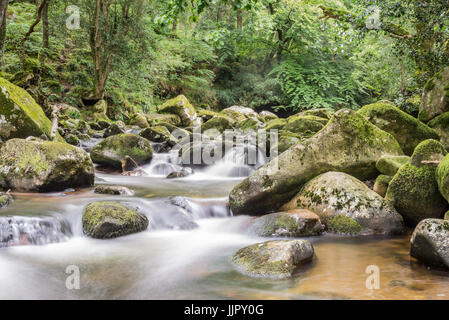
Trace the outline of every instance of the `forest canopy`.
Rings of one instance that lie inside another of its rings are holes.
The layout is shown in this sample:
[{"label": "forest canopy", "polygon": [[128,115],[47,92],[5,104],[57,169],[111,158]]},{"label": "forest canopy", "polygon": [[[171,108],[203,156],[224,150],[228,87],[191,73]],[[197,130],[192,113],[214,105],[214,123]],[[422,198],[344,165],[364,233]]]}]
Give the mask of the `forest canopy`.
[{"label": "forest canopy", "polygon": [[330,110],[345,108],[357,109],[361,106],[379,100],[390,100],[409,113],[416,114],[425,82],[448,64],[449,46],[449,3],[442,0],[407,0],[403,1],[351,0],[344,1],[292,0],[179,0],[161,1],[139,0],[54,0],[14,1],[2,0],[0,5],[1,51],[1,76],[26,89],[46,108],[53,103],[66,103],[77,107],[90,105],[103,98],[107,101],[113,118],[120,119],[123,114],[139,111],[149,112],[164,101],[183,93],[197,106],[217,111],[235,104],[259,110],[268,110],[289,114],[313,108],[326,108]]}]

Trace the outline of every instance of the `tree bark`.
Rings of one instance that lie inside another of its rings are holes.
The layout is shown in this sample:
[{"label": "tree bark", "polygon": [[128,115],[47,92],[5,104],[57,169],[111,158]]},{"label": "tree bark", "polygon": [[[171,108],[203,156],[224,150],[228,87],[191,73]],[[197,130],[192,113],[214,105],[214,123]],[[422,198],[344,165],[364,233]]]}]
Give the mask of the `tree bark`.
[{"label": "tree bark", "polygon": [[243,30],[243,13],[241,9],[237,9],[236,11],[237,21],[237,29],[241,31]]},{"label": "tree bark", "polygon": [[0,54],[2,57],[3,53],[3,47],[6,36],[6,26],[7,22],[6,19],[6,14],[9,2],[9,0],[1,0],[0,3]]},{"label": "tree bark", "polygon": [[44,65],[49,47],[49,25],[48,16],[49,2],[47,1],[43,9],[42,16],[43,30],[42,47],[43,49],[41,53],[40,58],[41,65]]},{"label": "tree bark", "polygon": [[44,7],[48,4],[48,0],[42,0],[42,1],[39,6],[37,12],[37,16],[35,20],[30,27],[28,31],[25,35],[21,42],[21,48],[20,59],[22,64],[24,63],[25,59],[26,52],[25,51],[25,44],[28,39],[33,32],[34,32],[34,28],[38,25],[41,20]]}]

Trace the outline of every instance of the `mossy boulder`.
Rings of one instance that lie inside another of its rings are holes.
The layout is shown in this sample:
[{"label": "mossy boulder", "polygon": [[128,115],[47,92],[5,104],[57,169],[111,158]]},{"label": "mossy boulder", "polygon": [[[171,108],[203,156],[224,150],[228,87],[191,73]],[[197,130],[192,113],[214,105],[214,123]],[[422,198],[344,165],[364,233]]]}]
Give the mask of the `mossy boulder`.
[{"label": "mossy boulder", "polygon": [[395,156],[385,155],[380,158],[376,163],[376,167],[379,172],[385,175],[392,176],[394,176],[397,172],[403,165],[411,162],[411,157],[405,156]]},{"label": "mossy boulder", "polygon": [[95,187],[94,192],[98,194],[117,195],[130,196],[134,195],[134,191],[133,191],[128,188],[123,186],[113,185],[100,185]]},{"label": "mossy boulder", "polygon": [[74,146],[78,146],[80,142],[79,138],[75,135],[73,134],[69,134],[64,138],[67,143]]},{"label": "mossy boulder", "polygon": [[278,119],[274,119],[267,122],[265,124],[263,128],[263,129],[267,131],[272,130],[283,130],[287,124],[287,120],[285,119],[280,118]]},{"label": "mossy boulder", "polygon": [[447,150],[449,150],[449,111],[438,116],[431,120],[428,124],[428,126],[432,128],[436,131],[440,138],[440,141],[446,149]]},{"label": "mossy boulder", "polygon": [[321,222],[327,226],[334,216],[344,215],[354,220],[363,227],[365,233],[370,234],[394,234],[402,232],[403,228],[403,219],[393,206],[376,193],[367,187],[364,183],[349,175],[341,172],[327,172],[309,181],[293,199],[281,208],[283,210],[290,210],[296,208],[302,208],[310,210],[316,213],[320,218]]},{"label": "mossy boulder", "polygon": [[148,228],[149,222],[147,217],[134,209],[114,202],[95,202],[88,205],[84,210],[82,220],[83,230],[85,234],[93,238],[102,239],[109,239],[136,233],[146,230]]},{"label": "mossy boulder", "polygon": [[167,113],[176,115],[181,119],[181,124],[185,127],[192,126],[197,119],[196,111],[186,97],[181,95],[173,99],[167,101],[162,105],[157,108],[159,113]]},{"label": "mossy boulder", "polygon": [[93,162],[95,163],[120,169],[122,168],[122,161],[124,161],[127,156],[131,157],[137,164],[141,165],[150,162],[153,155],[153,151],[150,142],[146,139],[134,134],[119,134],[106,138],[91,149],[91,157]]},{"label": "mossy boulder", "polygon": [[258,114],[252,109],[247,107],[237,106],[233,106],[222,110],[220,113],[231,118],[235,121],[237,122],[241,122],[249,118],[257,118]]},{"label": "mossy boulder", "polygon": [[277,115],[269,111],[260,111],[258,115],[258,119],[262,121],[263,122],[267,122],[274,119],[277,119],[278,117]]},{"label": "mossy boulder", "polygon": [[416,147],[413,154],[411,158],[411,164],[417,167],[425,166],[426,164],[422,162],[438,162],[446,156],[447,152],[444,147],[439,141],[430,139],[422,142]]},{"label": "mossy boulder", "polygon": [[373,191],[380,195],[381,197],[385,197],[388,189],[389,184],[393,178],[393,176],[383,175],[379,175],[376,179],[373,187]]},{"label": "mossy boulder", "polygon": [[213,111],[209,110],[199,110],[197,113],[198,117],[202,119],[203,122],[205,122],[213,118],[214,117],[223,115],[218,112]]},{"label": "mossy boulder", "polygon": [[161,123],[164,122],[177,126],[181,125],[181,119],[178,115],[174,114],[157,114],[154,113],[150,114],[145,114],[145,116],[150,126],[151,125],[156,125]]},{"label": "mossy boulder", "polygon": [[429,80],[424,88],[423,96],[418,118],[422,121],[427,122],[437,116],[449,111],[449,67],[446,67]]},{"label": "mossy boulder", "polygon": [[449,202],[449,154],[442,159],[437,168],[436,173],[436,179],[438,186],[439,191],[444,198]]},{"label": "mossy boulder", "polygon": [[109,123],[111,121],[108,116],[107,114],[108,110],[107,102],[106,101],[102,99],[97,102],[92,108],[93,112],[92,116],[92,120],[96,122],[104,121]]},{"label": "mossy boulder", "polygon": [[[445,154],[435,155],[433,146],[440,143],[435,141],[425,141],[418,146],[412,158],[412,162],[401,167],[391,181],[387,190],[386,199],[391,202],[404,218],[407,224],[411,225],[415,225],[420,221],[427,218],[441,218],[448,207],[447,201],[440,194],[436,177],[437,164],[422,164],[421,161],[432,160],[436,158],[443,158]],[[428,157],[425,156],[427,151]]]},{"label": "mossy boulder", "polygon": [[235,122],[233,119],[227,116],[217,116],[212,118],[203,124],[202,125],[202,130],[203,132],[211,129],[215,129],[219,131],[219,132],[223,132],[228,129],[233,129],[233,125]]},{"label": "mossy boulder", "polygon": [[117,123],[110,124],[108,128],[104,131],[103,137],[106,138],[116,135],[125,133],[126,129],[125,130],[125,125],[121,122],[115,122]]},{"label": "mossy boulder", "polygon": [[147,119],[143,114],[137,113],[133,115],[132,115],[128,122],[129,125],[135,125],[143,129],[148,127],[149,125]]},{"label": "mossy boulder", "polygon": [[2,192],[0,192],[0,209],[2,209],[7,207],[14,201],[13,196],[8,193]]},{"label": "mossy boulder", "polygon": [[295,116],[288,117],[287,122],[287,126],[286,124],[285,129],[291,132],[311,136],[322,129],[326,124],[329,120],[313,116]]},{"label": "mossy boulder", "polygon": [[303,111],[298,114],[301,116],[313,116],[318,117],[324,119],[322,118],[329,120],[331,117],[332,116],[330,111],[324,108],[319,108],[315,109],[312,109]]},{"label": "mossy boulder", "polygon": [[345,172],[361,179],[368,179],[376,177],[378,173],[375,165],[378,159],[384,155],[403,155],[402,151],[397,141],[389,133],[385,132],[373,125],[360,115],[350,109],[343,109],[336,112],[325,128],[312,137],[292,147],[270,162],[253,173],[233,189],[229,197],[231,209],[235,215],[244,214],[253,214],[258,215],[269,212],[274,212],[294,196],[307,181],[327,171],[336,171]]},{"label": "mossy boulder", "polygon": [[175,145],[176,143],[175,139],[167,128],[163,126],[155,126],[153,127],[149,127],[140,132],[140,136],[151,141],[160,143],[165,142],[169,142],[171,146]]},{"label": "mossy boulder", "polygon": [[405,154],[411,155],[418,144],[427,139],[435,139],[439,140],[439,137],[435,130],[432,129],[420,121],[404,112],[389,102],[380,102],[365,106],[357,112],[362,115],[379,128],[393,135],[399,143]]},{"label": "mossy boulder", "polygon": [[38,139],[11,139],[2,145],[0,152],[0,185],[5,188],[20,191],[33,191],[42,192],[63,190],[68,188],[87,187],[93,185],[94,181],[94,168],[88,154],[83,150],[65,143],[46,141]]},{"label": "mossy boulder", "polygon": [[248,118],[237,124],[237,127],[244,132],[248,131],[252,131],[256,132],[263,127],[263,123],[257,119],[255,118]]},{"label": "mossy boulder", "polygon": [[253,221],[248,229],[248,233],[263,237],[293,237],[314,236],[319,235],[323,232],[323,227],[318,216],[311,211],[299,209],[285,212],[281,212],[269,214],[256,219]]},{"label": "mossy boulder", "polygon": [[[284,152],[293,146],[297,144],[305,139],[303,136],[284,130],[280,130],[278,133],[278,143],[270,147],[270,153],[273,154],[276,150],[278,155]],[[267,137],[269,137],[268,134]]]},{"label": "mossy boulder", "polygon": [[236,252],[233,256],[233,261],[239,271],[247,275],[254,277],[277,279],[282,279],[291,278],[300,267],[313,260],[314,254],[314,250],[312,245],[306,240],[280,240],[276,241],[269,241],[261,243],[257,243],[241,249]]},{"label": "mossy boulder", "polygon": [[[52,122],[46,116],[42,109],[31,96],[28,92],[4,79],[0,77],[0,138],[4,140],[14,138],[26,138],[30,136],[39,137],[44,135],[49,139],[51,135]],[[55,138],[56,141],[63,142],[63,139],[58,132]]]},{"label": "mossy boulder", "polygon": [[329,220],[328,226],[328,230],[334,233],[346,235],[359,235],[362,231],[363,229],[361,225],[355,220],[347,216],[343,215],[336,215]]},{"label": "mossy boulder", "polygon": [[449,221],[449,211],[447,211],[444,216],[444,220]]},{"label": "mossy boulder", "polygon": [[440,267],[449,269],[449,221],[438,219],[424,219],[416,226],[411,239],[411,244],[410,255],[414,257],[429,266]]}]

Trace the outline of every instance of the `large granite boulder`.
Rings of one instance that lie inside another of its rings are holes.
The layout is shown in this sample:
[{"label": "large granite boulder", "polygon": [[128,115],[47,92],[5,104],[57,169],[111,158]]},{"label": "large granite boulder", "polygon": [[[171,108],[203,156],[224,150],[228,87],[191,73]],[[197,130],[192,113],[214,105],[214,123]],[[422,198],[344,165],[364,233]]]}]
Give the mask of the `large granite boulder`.
[{"label": "large granite boulder", "polygon": [[253,173],[233,189],[229,197],[231,209],[235,215],[243,214],[258,215],[269,212],[274,212],[293,197],[307,181],[327,171],[336,171],[345,172],[361,179],[368,179],[377,177],[376,161],[385,154],[396,155],[403,155],[401,148],[393,136],[373,125],[362,116],[349,109],[343,109],[336,112],[325,128],[312,137],[292,147],[270,162]]},{"label": "large granite boulder", "polygon": [[428,139],[439,139],[438,134],[432,129],[420,121],[404,112],[389,102],[379,102],[374,104],[368,105],[360,109],[358,113],[362,115],[379,128],[393,135],[399,143],[405,154],[410,155],[412,154],[416,146],[421,142]]},{"label": "large granite boulder", "polygon": [[364,229],[364,233],[369,234],[393,234],[403,232],[403,220],[400,214],[384,199],[372,190],[367,187],[364,183],[347,174],[339,172],[327,172],[309,181],[293,199],[281,208],[283,210],[289,210],[297,208],[302,208],[310,210],[314,212],[319,216],[322,223],[328,225],[332,218],[336,216],[343,215],[355,220]]},{"label": "large granite boulder", "polygon": [[[188,100],[185,96],[181,95],[173,99],[167,101],[162,105],[157,108],[159,113],[165,113],[177,115],[181,119],[181,124],[185,127],[192,126],[198,118],[195,109]],[[172,123],[175,124],[177,123]]]},{"label": "large granite boulder", "polygon": [[410,255],[414,257],[429,266],[440,267],[449,269],[449,221],[438,219],[425,219],[418,224],[415,229],[411,239],[411,244]]},{"label": "large granite boulder", "polygon": [[94,182],[94,168],[88,154],[83,150],[65,143],[45,141],[35,138],[26,140],[20,139],[12,139],[3,144],[0,150],[0,186],[6,189],[10,189],[18,191],[35,191],[39,192],[60,191],[68,188],[87,187],[92,186]]},{"label": "large granite boulder", "polygon": [[99,164],[116,168],[121,170],[123,162],[127,156],[131,157],[138,165],[142,165],[151,161],[153,154],[153,152],[150,141],[144,138],[134,134],[119,134],[106,138],[91,149],[91,157],[93,162]]}]

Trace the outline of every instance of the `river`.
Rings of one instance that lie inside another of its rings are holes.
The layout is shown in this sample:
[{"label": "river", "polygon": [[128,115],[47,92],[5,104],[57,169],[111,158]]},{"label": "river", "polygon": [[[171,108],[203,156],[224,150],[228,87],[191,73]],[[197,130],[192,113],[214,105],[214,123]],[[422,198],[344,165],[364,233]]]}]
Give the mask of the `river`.
[{"label": "river", "polygon": [[[408,255],[410,234],[398,237],[343,237],[328,235],[308,238],[315,247],[316,259],[293,279],[280,281],[250,278],[237,272],[231,262],[232,254],[241,247],[266,240],[249,235],[245,231],[252,218],[244,216],[232,217],[227,206],[227,197],[232,188],[254,169],[241,164],[233,165],[225,161],[181,179],[166,179],[165,175],[174,169],[169,154],[156,154],[152,163],[144,168],[148,174],[140,177],[130,177],[96,171],[96,183],[126,186],[137,193],[133,196],[114,196],[94,194],[93,188],[49,194],[16,194],[13,204],[0,212],[0,228],[7,225],[14,230],[14,238],[4,239],[9,246],[0,248],[0,299],[449,299],[449,272],[429,270]],[[100,200],[112,200],[135,206],[150,219],[152,227],[144,232],[110,240],[94,240],[83,235],[81,221],[83,208],[89,203]],[[370,265],[378,266],[380,273],[380,289],[374,290],[366,289],[366,268]],[[67,269],[70,265],[80,269],[80,288],[71,290],[66,288]]]}]

